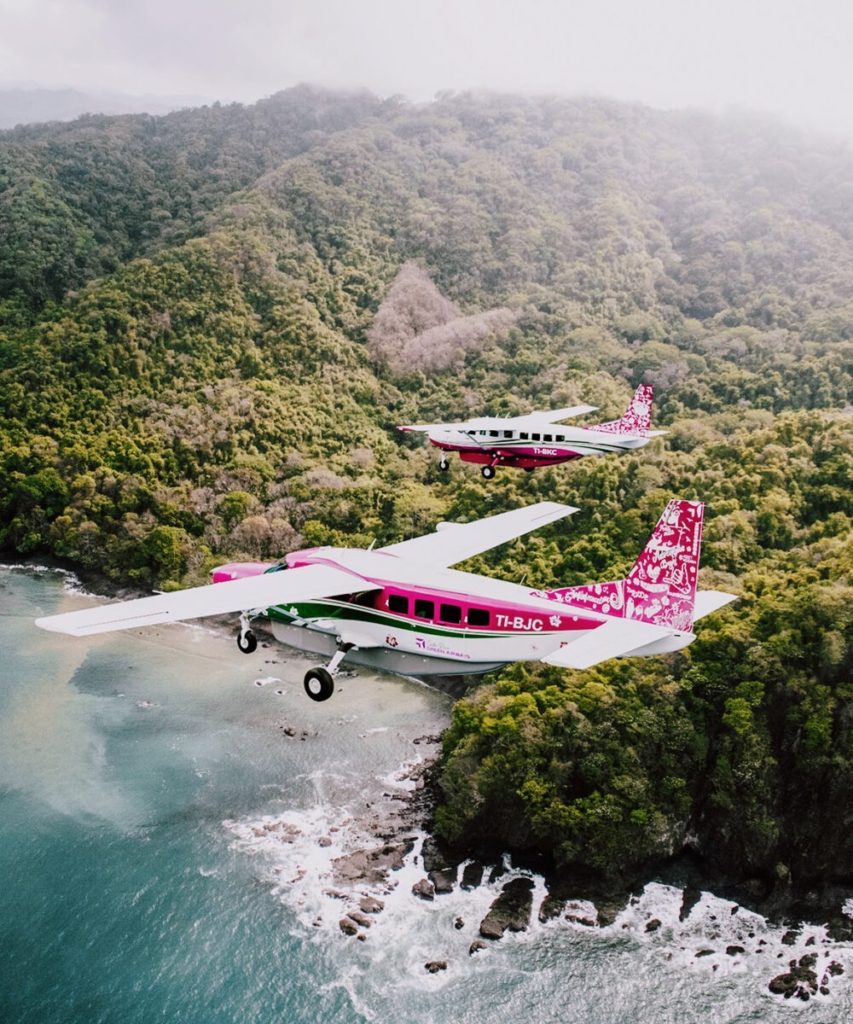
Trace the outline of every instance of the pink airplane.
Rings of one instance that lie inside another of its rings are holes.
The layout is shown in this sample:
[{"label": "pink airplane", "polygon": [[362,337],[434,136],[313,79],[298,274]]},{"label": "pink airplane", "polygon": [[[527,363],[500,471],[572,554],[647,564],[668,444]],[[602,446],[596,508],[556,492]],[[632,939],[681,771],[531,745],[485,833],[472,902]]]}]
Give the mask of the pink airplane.
[{"label": "pink airplane", "polygon": [[429,442],[442,450],[439,467],[444,472],[450,467],[445,452],[458,452],[462,461],[480,464],[484,479],[494,478],[497,465],[518,467],[529,471],[542,466],[550,466],[585,456],[629,451],[646,445],[651,438],[666,432],[649,429],[654,386],[645,384],[638,387],[623,416],[617,420],[589,426],[566,426],[558,421],[592,412],[596,407],[585,405],[531,413],[521,416],[505,418],[486,417],[463,422],[404,425],[397,427],[402,431],[419,431],[427,433]]},{"label": "pink airplane", "polygon": [[643,551],[624,580],[544,591],[454,569],[450,566],[578,511],[570,506],[545,501],[466,524],[440,524],[436,532],[374,550],[322,547],[293,552],[280,563],[231,563],[212,571],[212,585],[39,618],[35,624],[45,629],[80,636],[240,611],[239,646],[246,654],[256,650],[257,640],[250,628],[252,618],[265,613],[275,638],[291,647],[329,657],[327,665],[308,670],[303,683],[309,698],[322,702],[333,695],[335,675],[344,659],[386,671],[413,676],[484,673],[516,661],[537,661],[580,670],[614,657],[655,655],[676,651],[693,642],[693,622],[736,599],[729,593],[696,590],[704,510],[701,502],[674,500],[668,504]]}]

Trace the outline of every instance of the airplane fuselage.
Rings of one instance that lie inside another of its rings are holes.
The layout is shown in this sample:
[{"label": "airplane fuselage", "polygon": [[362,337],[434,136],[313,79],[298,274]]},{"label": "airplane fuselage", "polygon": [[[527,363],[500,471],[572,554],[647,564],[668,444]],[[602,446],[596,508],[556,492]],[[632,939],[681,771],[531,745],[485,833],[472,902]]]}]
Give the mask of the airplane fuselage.
[{"label": "airplane fuselage", "polygon": [[443,451],[458,453],[462,461],[483,465],[495,466],[500,465],[529,469],[558,464],[589,455],[602,455],[614,452],[623,452],[641,447],[648,443],[648,438],[570,426],[555,425],[552,431],[526,431],[496,427],[469,431],[451,430],[430,431],[428,435],[429,443]]},{"label": "airplane fuselage", "polygon": [[[415,585],[395,574],[395,559],[369,552],[321,548],[290,554],[285,558],[288,568],[317,563],[355,569],[379,589],[361,591],[266,609],[274,637],[287,645],[315,653],[331,653],[342,640],[356,645],[347,660],[408,675],[484,673],[511,662],[541,659],[603,624],[606,617],[548,599],[521,585],[490,579],[487,584],[493,596],[476,596],[485,578],[451,569],[440,570],[435,585]],[[213,575],[214,583],[280,569],[264,563],[236,563],[220,567]],[[365,576],[365,558],[374,563],[370,576]]]}]

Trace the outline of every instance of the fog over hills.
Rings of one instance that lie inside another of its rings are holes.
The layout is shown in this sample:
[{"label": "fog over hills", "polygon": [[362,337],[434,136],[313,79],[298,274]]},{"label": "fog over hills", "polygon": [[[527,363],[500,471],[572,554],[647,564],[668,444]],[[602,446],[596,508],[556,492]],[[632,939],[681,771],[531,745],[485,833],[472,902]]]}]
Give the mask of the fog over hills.
[{"label": "fog over hills", "polygon": [[115,114],[138,113],[163,114],[178,109],[199,106],[209,101],[199,96],[144,95],[138,96],[119,93],[90,93],[71,88],[57,89],[19,86],[0,88],[0,130],[22,125],[44,122],[72,120],[84,114]]}]

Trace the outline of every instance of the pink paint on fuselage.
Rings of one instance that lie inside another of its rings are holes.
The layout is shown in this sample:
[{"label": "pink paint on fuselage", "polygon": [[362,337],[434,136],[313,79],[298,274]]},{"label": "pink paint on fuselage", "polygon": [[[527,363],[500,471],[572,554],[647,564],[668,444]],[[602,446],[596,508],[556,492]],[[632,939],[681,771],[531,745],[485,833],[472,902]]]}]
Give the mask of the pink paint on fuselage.
[{"label": "pink paint on fuselage", "polygon": [[[602,625],[600,620],[583,617],[581,609],[570,609],[555,599],[553,613],[520,602],[488,601],[459,592],[405,585],[371,578],[368,583],[378,586],[380,590],[342,594],[337,598],[391,615],[412,623],[432,624],[448,628],[508,635],[590,630]],[[238,562],[218,567],[211,572],[212,582],[218,583],[260,574],[269,570],[276,563]],[[312,564],[325,564],[337,567],[334,558],[316,556],[323,548],[309,548],[285,555],[286,566],[290,569]],[[405,612],[399,602],[405,600]]]},{"label": "pink paint on fuselage", "polygon": [[262,574],[268,570],[275,563],[261,562],[234,562],[217,567],[211,571],[211,581],[215,583],[226,582]]},{"label": "pink paint on fuselage", "polygon": [[559,444],[550,444],[546,442],[524,446],[503,447],[498,444],[484,448],[440,442],[430,438],[430,443],[444,451],[458,453],[462,461],[474,464],[488,464],[499,463],[500,465],[528,469],[555,465],[581,457],[585,454]]}]

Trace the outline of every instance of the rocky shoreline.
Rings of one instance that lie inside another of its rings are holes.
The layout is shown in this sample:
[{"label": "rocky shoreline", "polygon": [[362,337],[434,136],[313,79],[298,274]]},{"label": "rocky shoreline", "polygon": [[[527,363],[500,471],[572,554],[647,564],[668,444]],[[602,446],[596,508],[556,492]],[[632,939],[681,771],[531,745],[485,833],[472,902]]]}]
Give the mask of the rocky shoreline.
[{"label": "rocky shoreline", "polygon": [[[444,943],[420,961],[420,972],[437,976],[454,970],[454,958],[478,959],[512,936],[542,928],[565,927],[594,936],[619,936],[659,945],[664,960],[677,954],[688,966],[714,975],[743,970],[747,961],[756,961],[767,993],[780,999],[826,999],[853,974],[853,917],[842,911],[843,900],[835,904],[836,913],[830,927],[790,916],[778,895],[762,904],[785,912],[763,915],[761,901],[736,900],[722,879],[703,878],[696,863],[669,864],[654,882],[617,886],[593,879],[543,873],[540,865],[519,865],[504,857],[479,859],[457,855],[441,846],[429,833],[436,797],[437,736],[422,736],[414,740],[424,758],[398,775],[399,789],[385,789],[366,815],[328,827],[326,833],[301,838],[330,854],[322,893],[328,904],[310,921],[314,928],[334,931],[344,940],[368,944],[382,927],[389,900],[411,917],[421,905],[426,913],[440,913],[443,900],[449,909],[442,917],[458,939]],[[456,900],[478,896],[476,912],[458,912]],[[264,827],[289,842],[286,828],[271,822]],[[301,874],[297,869],[293,878],[277,883],[281,893]],[[342,832],[355,839],[350,848],[343,849]]]}]

